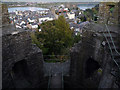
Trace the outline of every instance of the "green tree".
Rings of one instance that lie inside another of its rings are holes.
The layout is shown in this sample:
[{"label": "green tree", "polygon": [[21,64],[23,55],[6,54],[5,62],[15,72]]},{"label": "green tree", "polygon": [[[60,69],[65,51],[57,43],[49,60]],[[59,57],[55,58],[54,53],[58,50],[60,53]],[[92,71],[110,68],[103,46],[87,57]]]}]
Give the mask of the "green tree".
[{"label": "green tree", "polygon": [[56,20],[55,25],[56,23],[56,28],[58,28],[60,33],[59,33],[61,37],[61,39],[64,43],[65,48],[66,47],[71,46],[73,38],[72,37],[72,31],[70,30],[70,26],[69,25],[66,21],[64,17],[65,16],[61,16],[57,19],[59,20]]},{"label": "green tree", "polygon": [[[42,23],[40,27],[41,28],[41,32],[37,31],[35,34],[36,37],[39,42],[40,45],[39,46],[42,50],[44,55],[46,55],[51,54],[49,55],[56,54],[54,55],[60,54],[62,53],[64,49],[69,47],[72,46],[73,41],[72,32],[69,27],[69,25],[66,21],[64,17],[65,16],[61,16],[57,19],[59,20],[50,21]],[[35,40],[34,42],[36,43],[36,39],[33,38],[33,40]],[[38,44],[38,41],[37,43]]]},{"label": "green tree", "polygon": [[36,44],[40,49],[41,46],[39,45],[41,45],[36,36],[35,33],[31,32],[33,33],[31,33],[32,43]]}]

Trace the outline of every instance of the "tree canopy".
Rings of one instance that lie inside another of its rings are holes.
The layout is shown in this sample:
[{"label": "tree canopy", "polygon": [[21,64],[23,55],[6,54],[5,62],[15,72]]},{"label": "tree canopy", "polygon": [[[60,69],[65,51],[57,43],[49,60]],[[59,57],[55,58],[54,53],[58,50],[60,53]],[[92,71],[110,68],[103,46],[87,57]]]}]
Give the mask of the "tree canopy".
[{"label": "tree canopy", "polygon": [[60,17],[56,20],[45,22],[41,24],[39,28],[41,28],[41,30],[39,33],[39,29],[36,33],[35,31],[35,35],[36,36],[32,35],[34,39],[33,40],[35,44],[37,44],[38,47],[42,49],[44,55],[53,55],[51,54],[57,55],[62,53],[62,51],[71,46],[72,46],[73,42],[73,38],[72,35],[73,33],[71,29],[70,31],[69,25],[66,21],[64,17],[65,16],[58,16]]}]

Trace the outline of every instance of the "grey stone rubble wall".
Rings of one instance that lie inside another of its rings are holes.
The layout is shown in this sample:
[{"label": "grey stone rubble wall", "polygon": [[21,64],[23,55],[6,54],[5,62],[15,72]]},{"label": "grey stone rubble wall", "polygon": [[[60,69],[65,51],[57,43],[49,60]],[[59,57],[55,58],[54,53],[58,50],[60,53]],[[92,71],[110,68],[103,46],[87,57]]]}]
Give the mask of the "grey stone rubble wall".
[{"label": "grey stone rubble wall", "polygon": [[114,88],[115,77],[111,74],[111,73],[113,62],[109,54],[106,52],[105,58],[103,59],[104,61],[103,72],[101,73],[103,73],[101,78],[100,81],[98,88]]},{"label": "grey stone rubble wall", "polygon": [[[93,87],[106,88],[111,88],[115,87],[115,76],[114,78],[111,74],[111,70],[113,69],[114,65],[113,60],[112,60],[109,52],[106,45],[106,47],[101,46],[103,40],[104,42],[104,37],[102,35],[98,35],[98,38],[97,36],[93,37],[91,33],[91,35],[89,35],[90,29],[89,31],[90,27],[88,30],[85,30],[89,32],[83,37],[82,41],[77,44],[72,48],[71,53],[71,58],[70,71],[70,75],[73,82],[79,82],[79,83],[81,82],[87,85],[90,85],[85,82],[87,82],[93,84]],[[88,82],[91,80],[85,78],[85,66],[86,60],[90,57],[92,56],[93,59],[99,63],[101,67],[99,67],[103,70],[100,72],[95,72],[91,78],[89,78],[93,81],[92,82]],[[97,29],[99,33],[99,29],[102,30],[104,30],[98,27],[99,26],[94,25],[93,31],[97,31]]]},{"label": "grey stone rubble wall", "polygon": [[11,23],[10,22],[9,17],[8,8],[6,4],[1,4],[0,2],[0,7],[2,8],[1,12],[2,12],[0,15],[3,14],[2,15],[2,17],[1,16],[0,17],[1,18],[2,18],[2,24],[3,25]]},{"label": "grey stone rubble wall", "polygon": [[[2,89],[2,39],[1,35],[0,36],[0,89]],[[1,34],[1,28],[0,29],[0,34]]]},{"label": "grey stone rubble wall", "polygon": [[[1,27],[2,26],[2,6],[0,5],[0,89],[2,89],[2,28]],[[1,4],[1,3],[0,3]]]},{"label": "grey stone rubble wall", "polygon": [[70,60],[67,61],[62,63],[58,62],[59,63],[48,63],[44,62],[44,72],[45,76],[53,75],[53,76],[58,73],[63,73],[64,76],[69,76],[70,64]]},{"label": "grey stone rubble wall", "polygon": [[[111,25],[120,24],[119,21],[120,17],[118,16],[120,16],[119,11],[120,13],[119,9],[120,11],[120,2],[115,2],[117,3],[113,2],[101,2],[99,6],[99,23],[107,23]],[[112,13],[110,13],[109,5],[115,5],[114,7],[114,11],[113,9]]]},{"label": "grey stone rubble wall", "polygon": [[[31,32],[27,32],[23,31],[25,32],[20,32],[16,34],[12,35],[13,34],[4,34],[2,37],[2,55],[3,59],[2,64],[2,70],[3,80],[2,78],[3,84],[3,88],[8,88],[15,87],[13,83],[13,78],[12,78],[10,73],[12,72],[12,68],[16,62],[23,60],[26,60],[27,62],[27,66],[30,71],[30,80],[32,83],[31,87],[35,87],[35,85],[37,85],[43,78],[43,59],[42,52],[37,46],[33,45],[31,40],[30,33]],[[22,83],[24,83],[23,81]]]},{"label": "grey stone rubble wall", "polygon": [[[94,52],[95,48],[94,47],[93,48],[94,44],[93,45],[92,47],[91,41],[87,43],[83,42],[79,42],[76,46],[75,44],[75,48],[74,46],[71,52],[71,64],[69,65],[71,65],[70,69],[70,73],[72,80],[74,80],[76,82],[83,82],[84,78],[85,80],[85,74],[86,76],[85,71],[85,64],[88,58],[89,59],[91,57],[95,58],[94,57]],[[89,44],[90,44],[91,44],[90,46]]]},{"label": "grey stone rubble wall", "polygon": [[[27,63],[26,67],[28,68],[29,72],[30,75],[28,76],[30,83],[31,81],[29,88],[38,86],[38,88],[40,83],[43,79],[44,74],[43,71],[43,59],[42,52],[37,46],[32,44],[32,41],[30,36],[30,32],[22,30],[23,29],[16,30],[14,26],[9,25],[10,22],[9,17],[7,5],[3,4],[0,4],[0,7],[2,7],[2,12],[0,18],[2,25],[0,25],[0,28],[2,28],[2,33],[0,33],[0,34],[2,38],[2,77],[2,84],[3,88],[7,88],[22,87],[20,88],[28,87],[24,81],[17,83],[17,82],[21,80],[19,80],[17,81],[15,78],[15,73],[12,77],[12,75],[14,71],[11,69],[17,64],[18,66],[19,61],[26,61]],[[25,87],[23,87],[19,85],[23,85]],[[22,68],[22,65],[21,67],[18,68]],[[20,77],[16,78],[19,79],[19,78]],[[26,69],[25,67],[24,69]]]},{"label": "grey stone rubble wall", "polygon": [[[86,86],[89,82],[89,81],[85,76],[86,76],[85,69],[86,65],[86,61],[91,57],[101,65],[103,61],[102,62],[102,58],[104,58],[103,52],[104,54],[103,47],[101,45],[103,39],[100,34],[100,37],[99,35],[93,36],[96,34],[97,30],[94,30],[93,26],[89,25],[90,26],[87,26],[85,30],[87,31],[85,33],[84,31],[83,37],[81,41],[75,45],[74,46],[71,51],[71,58],[70,75],[72,79],[72,81],[80,83],[83,82],[85,84],[87,82]],[[93,86],[97,87],[99,85],[99,81],[100,79],[99,74],[98,76],[96,72],[96,75],[92,76],[91,75],[92,81],[92,82],[90,80],[90,83],[94,85],[91,86]]]},{"label": "grey stone rubble wall", "polygon": [[108,51],[108,46],[107,46],[105,47],[104,48],[105,53],[104,54],[103,53],[104,57],[102,60],[102,70],[103,68],[102,74],[98,88],[118,88],[118,85],[116,85],[115,80],[117,79],[110,73],[114,71],[111,70],[116,70],[118,69],[114,66],[116,66],[112,58],[109,49]]}]

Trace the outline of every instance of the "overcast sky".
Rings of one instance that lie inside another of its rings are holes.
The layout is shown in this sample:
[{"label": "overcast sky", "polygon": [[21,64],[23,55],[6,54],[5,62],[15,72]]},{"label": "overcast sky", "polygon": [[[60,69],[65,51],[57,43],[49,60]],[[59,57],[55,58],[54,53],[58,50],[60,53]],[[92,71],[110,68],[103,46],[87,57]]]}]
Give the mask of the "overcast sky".
[{"label": "overcast sky", "polygon": [[94,2],[97,1],[95,2],[106,1],[120,1],[120,0],[2,0],[0,1],[11,2]]},{"label": "overcast sky", "polygon": [[102,1],[100,0],[2,0],[0,1],[11,2],[89,2]]}]

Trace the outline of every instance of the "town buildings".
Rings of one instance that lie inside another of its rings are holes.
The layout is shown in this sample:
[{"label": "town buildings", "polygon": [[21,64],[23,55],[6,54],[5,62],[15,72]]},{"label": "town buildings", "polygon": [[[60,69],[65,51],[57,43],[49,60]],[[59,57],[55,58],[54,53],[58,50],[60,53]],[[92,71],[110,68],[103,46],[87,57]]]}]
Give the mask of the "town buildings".
[{"label": "town buildings", "polygon": [[17,10],[14,12],[10,12],[9,15],[10,13],[10,18],[9,16],[11,24],[15,24],[16,28],[21,28],[28,29],[26,28],[30,29],[34,29],[38,28],[38,25],[45,21],[47,21],[54,20],[54,16],[52,14],[50,10],[46,10],[32,11],[29,10],[25,11],[17,11]]},{"label": "town buildings", "polygon": [[[54,7],[51,7],[51,9],[45,10],[39,10],[33,11],[29,10],[21,11],[17,11],[17,10],[13,12],[10,12],[9,15],[10,20],[11,24],[12,24],[18,29],[24,28],[22,29],[27,30],[27,29],[32,30],[36,30],[38,29],[38,25],[42,24],[44,22],[51,21],[57,19],[58,19],[59,16],[62,15],[66,18],[66,20],[70,25],[70,29],[73,30],[74,30],[75,35],[78,35],[78,33],[82,33],[83,24],[80,23],[82,23],[79,17],[81,14],[82,16],[83,11],[78,9],[71,9],[62,4],[62,5]],[[41,31],[41,30],[42,29],[38,30]],[[86,24],[88,24],[87,22]]]}]

